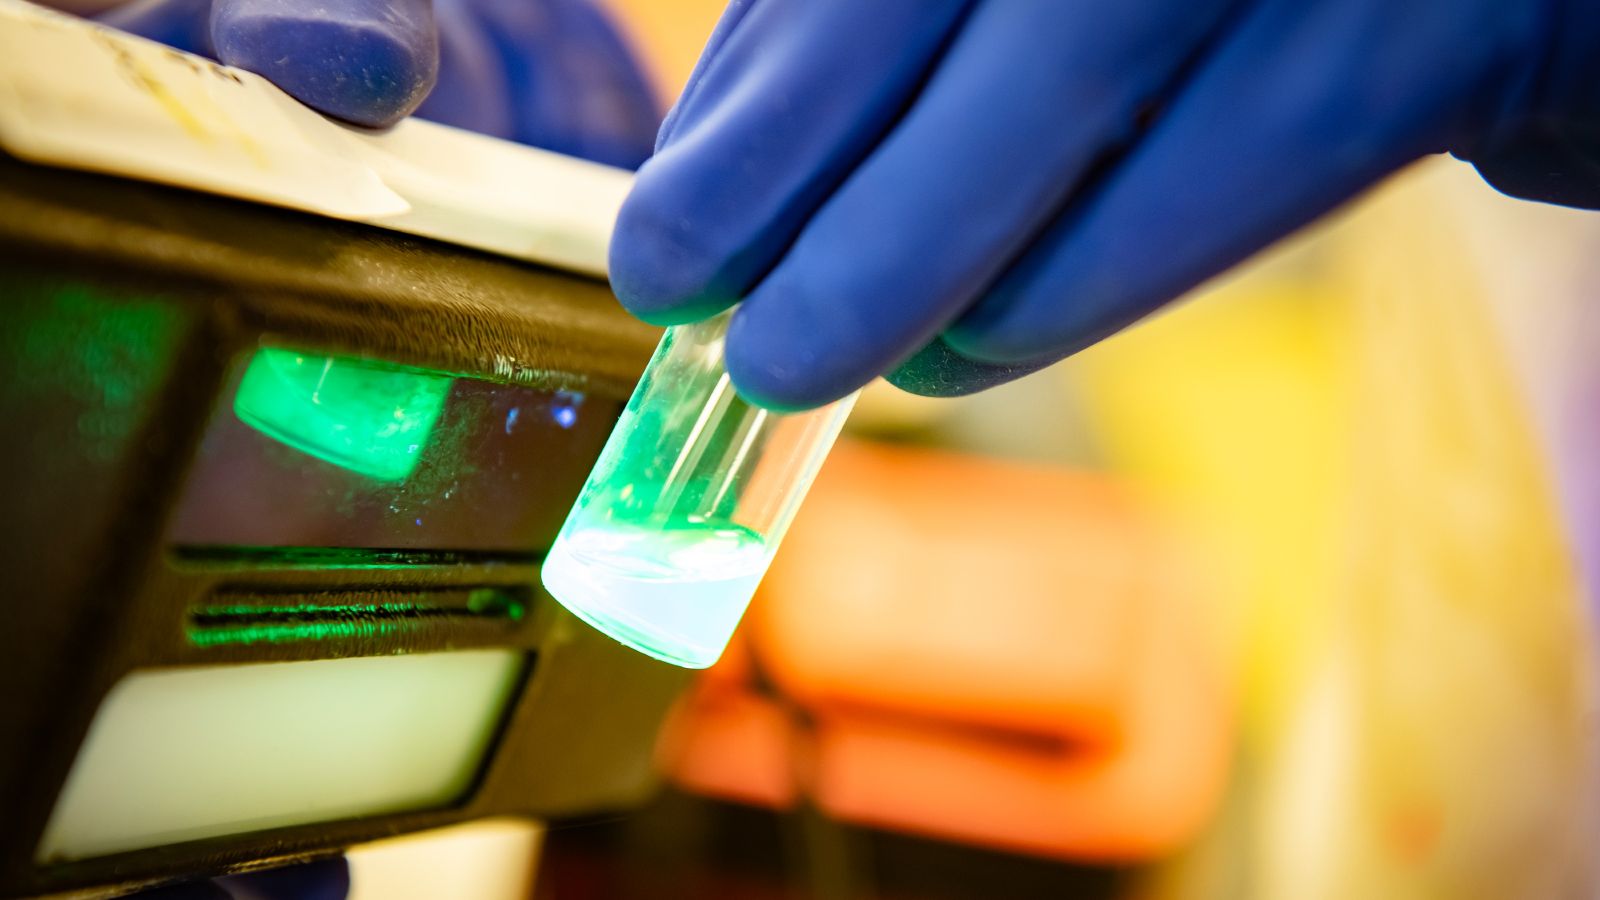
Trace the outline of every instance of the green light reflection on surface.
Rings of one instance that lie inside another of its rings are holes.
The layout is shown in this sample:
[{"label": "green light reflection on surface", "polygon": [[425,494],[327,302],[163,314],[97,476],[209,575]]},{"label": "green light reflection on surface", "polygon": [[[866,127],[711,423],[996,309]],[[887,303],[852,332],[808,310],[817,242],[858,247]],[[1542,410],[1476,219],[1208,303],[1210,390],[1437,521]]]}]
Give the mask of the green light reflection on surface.
[{"label": "green light reflection on surface", "polygon": [[7,305],[7,327],[0,330],[0,407],[16,425],[12,451],[43,470],[72,465],[81,459],[98,465],[111,462],[122,454],[152,413],[152,403],[171,368],[174,356],[191,323],[179,305],[161,299],[126,295],[88,284],[62,283],[7,272],[3,284]]},{"label": "green light reflection on surface", "polygon": [[212,628],[190,628],[186,635],[193,645],[201,647],[232,645],[278,644],[305,641],[324,641],[383,637],[395,633],[405,628],[405,623],[392,620],[364,621],[285,622]]},{"label": "green light reflection on surface", "polygon": [[426,566],[436,567],[474,565],[489,561],[503,563],[531,563],[537,561],[537,554],[522,552],[483,553],[477,552],[414,550],[410,551],[378,550],[359,548],[325,547],[180,546],[171,549],[174,562],[185,567],[231,569],[238,567],[394,571]]},{"label": "green light reflection on surface", "polygon": [[276,348],[261,348],[253,356],[235,395],[234,410],[240,420],[273,439],[329,463],[382,481],[402,481],[411,475],[440,416],[453,379],[444,374],[368,360],[311,354]]},{"label": "green light reflection on surface", "polygon": [[527,612],[526,604],[502,589],[480,588],[467,592],[464,605],[409,601],[387,601],[325,605],[227,603],[194,609],[186,636],[194,646],[240,645],[376,638],[421,626],[426,620],[449,619],[501,619],[519,622]]}]

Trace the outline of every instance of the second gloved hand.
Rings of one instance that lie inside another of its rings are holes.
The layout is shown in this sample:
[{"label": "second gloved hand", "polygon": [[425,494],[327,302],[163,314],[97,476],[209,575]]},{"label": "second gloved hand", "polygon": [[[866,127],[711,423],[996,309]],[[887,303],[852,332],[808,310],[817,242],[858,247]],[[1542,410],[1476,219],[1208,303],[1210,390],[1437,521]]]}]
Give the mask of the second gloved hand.
[{"label": "second gloved hand", "polygon": [[1399,167],[1426,154],[1454,150],[1507,190],[1561,202],[1600,206],[1600,4],[1590,0],[739,0],[728,9],[619,218],[611,253],[612,284],[631,311],[659,325],[691,320],[740,302],[730,327],[726,360],[735,385],[749,398],[777,409],[814,406],[847,394],[881,373],[916,393],[958,394],[1017,377],[1109,335],[1332,208]]},{"label": "second gloved hand", "polygon": [[261,74],[304,103],[337,118],[368,127],[387,127],[413,111],[424,118],[614,165],[635,168],[647,155],[658,118],[655,98],[634,59],[603,12],[587,0],[136,0],[99,15],[99,21]]}]

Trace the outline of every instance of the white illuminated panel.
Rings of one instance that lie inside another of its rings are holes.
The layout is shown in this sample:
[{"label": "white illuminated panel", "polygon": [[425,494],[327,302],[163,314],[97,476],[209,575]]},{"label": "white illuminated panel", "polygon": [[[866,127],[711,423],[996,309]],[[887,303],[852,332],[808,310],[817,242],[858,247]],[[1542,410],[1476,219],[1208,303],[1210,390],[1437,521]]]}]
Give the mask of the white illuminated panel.
[{"label": "white illuminated panel", "polygon": [[76,859],[214,836],[449,804],[469,787],[517,679],[522,657],[516,650],[494,649],[385,657],[150,670],[132,673],[111,690],[98,712],[54,810],[36,855],[40,861]]}]

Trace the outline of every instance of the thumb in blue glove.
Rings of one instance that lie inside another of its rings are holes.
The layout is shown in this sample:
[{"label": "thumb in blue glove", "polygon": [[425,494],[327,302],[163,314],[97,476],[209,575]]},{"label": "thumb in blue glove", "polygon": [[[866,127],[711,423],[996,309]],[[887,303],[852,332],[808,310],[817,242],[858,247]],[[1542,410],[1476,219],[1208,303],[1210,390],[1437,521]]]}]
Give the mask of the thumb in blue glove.
[{"label": "thumb in blue glove", "polygon": [[1107,336],[1333,208],[1418,156],[1449,150],[1476,161],[1495,184],[1543,199],[1600,206],[1600,4],[1589,0],[1229,0],[876,0],[872,3],[742,0],[729,7],[624,207],[610,248],[613,285],[631,311],[660,325],[695,319],[739,302],[726,344],[729,372],[741,393],[778,410],[809,407],[841,397],[881,374],[915,393],[956,395],[1015,378]]},{"label": "thumb in blue glove", "polygon": [[433,86],[439,70],[439,48],[431,0],[214,0],[139,0],[113,9],[99,17],[102,22],[263,75],[306,104],[334,116],[366,126],[386,126],[417,109]]}]

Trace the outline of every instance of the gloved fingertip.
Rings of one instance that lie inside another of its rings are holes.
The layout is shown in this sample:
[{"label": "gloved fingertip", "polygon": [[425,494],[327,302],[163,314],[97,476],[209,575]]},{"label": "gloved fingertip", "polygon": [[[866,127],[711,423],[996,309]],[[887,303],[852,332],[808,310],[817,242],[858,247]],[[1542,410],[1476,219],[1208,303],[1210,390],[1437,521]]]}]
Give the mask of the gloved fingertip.
[{"label": "gloved fingertip", "polygon": [[220,61],[261,74],[305,104],[331,116],[369,127],[388,127],[413,111],[426,97],[438,76],[439,48],[429,0],[326,0],[316,3],[299,0],[216,0],[211,19],[212,40]]},{"label": "gloved fingertip", "polygon": [[726,309],[738,300],[736,292],[718,283],[711,257],[689,238],[693,230],[676,226],[670,217],[657,214],[645,190],[635,187],[618,216],[609,247],[608,271],[612,289],[624,307],[635,316],[651,324],[663,326],[696,321]]},{"label": "gloved fingertip", "polygon": [[857,378],[851,370],[851,360],[815,347],[813,336],[791,333],[784,329],[776,333],[769,322],[753,321],[744,308],[736,311],[729,326],[725,349],[725,364],[733,385],[741,397],[758,406],[778,412],[796,412],[820,407],[846,396],[863,386],[868,378]]},{"label": "gloved fingertip", "polygon": [[610,283],[614,294],[628,313],[648,324],[663,327],[691,323],[708,318],[726,309],[734,301],[714,297],[698,291],[681,291],[672,289],[672,278],[668,271],[653,266],[617,265],[614,248],[610,270]]},{"label": "gloved fingertip", "polygon": [[964,356],[954,349],[941,337],[918,351],[915,355],[885,376],[888,381],[901,390],[921,396],[944,398],[964,396],[1009,382],[1044,368],[1048,363],[1035,362],[1010,365],[979,362]]},{"label": "gloved fingertip", "polygon": [[771,367],[730,352],[726,362],[730,379],[738,395],[751,404],[779,413],[796,413],[823,406],[849,393],[849,389],[837,396],[804,378],[791,373],[775,372]]},{"label": "gloved fingertip", "polygon": [[980,306],[951,325],[936,343],[950,353],[951,357],[976,365],[1004,368],[1023,366],[1048,352],[1048,347],[1040,345],[1041,335],[1035,331],[1006,327],[1002,324],[989,322],[982,317],[988,307]]}]

